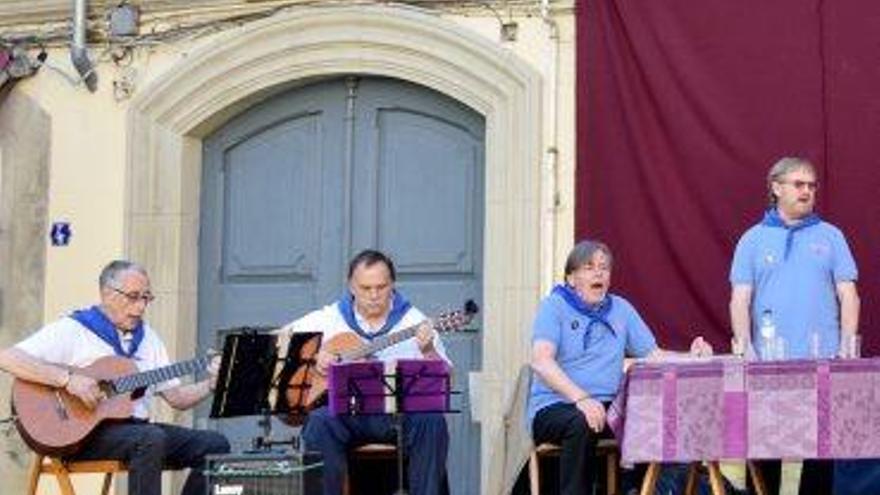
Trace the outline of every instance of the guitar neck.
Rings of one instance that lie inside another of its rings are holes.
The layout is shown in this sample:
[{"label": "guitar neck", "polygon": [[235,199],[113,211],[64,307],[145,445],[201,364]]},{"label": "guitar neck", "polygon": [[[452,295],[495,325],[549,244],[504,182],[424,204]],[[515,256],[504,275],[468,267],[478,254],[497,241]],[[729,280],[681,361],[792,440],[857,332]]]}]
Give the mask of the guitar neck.
[{"label": "guitar neck", "polygon": [[176,363],[162,367],[128,375],[111,380],[113,391],[118,394],[126,393],[183,376],[195,373],[202,370],[206,369],[209,361],[209,357],[203,357]]},{"label": "guitar neck", "polygon": [[[342,361],[349,361],[362,359],[415,336],[422,323],[418,323],[401,330],[374,339],[365,345],[341,354]],[[472,300],[467,300],[463,309],[442,314],[436,319],[430,321],[432,328],[437,332],[445,332],[458,330],[471,321],[474,315],[478,312],[479,308]]]},{"label": "guitar neck", "polygon": [[415,336],[420,323],[390,334],[379,337],[371,341],[367,344],[357,349],[342,354],[342,361],[350,361],[362,359],[367,357],[386,348],[394,345]]}]

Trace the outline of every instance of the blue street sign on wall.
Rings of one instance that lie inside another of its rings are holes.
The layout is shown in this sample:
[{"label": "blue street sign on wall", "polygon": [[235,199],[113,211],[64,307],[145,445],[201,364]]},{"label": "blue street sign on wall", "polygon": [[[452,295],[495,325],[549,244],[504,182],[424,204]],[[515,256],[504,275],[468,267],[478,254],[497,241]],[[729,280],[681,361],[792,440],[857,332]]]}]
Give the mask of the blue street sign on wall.
[{"label": "blue street sign on wall", "polygon": [[69,222],[53,222],[50,232],[50,239],[53,246],[67,246],[69,243],[72,236],[72,230]]}]

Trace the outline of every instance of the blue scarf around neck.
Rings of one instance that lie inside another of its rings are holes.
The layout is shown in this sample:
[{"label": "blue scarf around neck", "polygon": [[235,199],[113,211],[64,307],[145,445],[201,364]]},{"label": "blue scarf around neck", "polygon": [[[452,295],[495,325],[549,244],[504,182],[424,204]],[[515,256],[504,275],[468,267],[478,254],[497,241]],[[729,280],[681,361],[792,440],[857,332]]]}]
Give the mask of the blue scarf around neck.
[{"label": "blue scarf around neck", "polygon": [[796,232],[817,224],[821,222],[821,218],[817,214],[813,213],[805,217],[798,223],[794,225],[789,225],[784,222],[775,206],[766,210],[760,225],[771,227],[782,228],[787,230],[786,244],[785,245],[784,260],[787,260],[793,244],[793,239]]},{"label": "blue scarf around neck", "polygon": [[584,335],[584,349],[586,349],[591,328],[595,324],[599,324],[604,326],[610,330],[613,334],[617,334],[608,319],[612,306],[612,298],[607,293],[603,300],[593,305],[586,302],[576,291],[573,287],[567,284],[558,284],[553,288],[552,293],[559,296],[575,311],[588,318],[588,323]]},{"label": "blue scarf around neck", "polygon": [[349,290],[338,300],[338,307],[341,315],[349,327],[364,339],[371,340],[387,333],[398,323],[399,323],[412,305],[400,294],[400,293],[393,291],[392,307],[384,325],[376,333],[369,333],[361,328],[358,324],[354,306],[354,297]]},{"label": "blue scarf around neck", "polygon": [[123,348],[117,327],[113,324],[101,310],[99,306],[95,305],[87,309],[76,310],[71,315],[72,318],[94,333],[94,334],[113,347],[115,354],[123,357],[132,358],[135,354],[144,338],[145,332],[143,322],[139,322],[137,326],[131,331],[132,337],[130,348],[127,352]]}]

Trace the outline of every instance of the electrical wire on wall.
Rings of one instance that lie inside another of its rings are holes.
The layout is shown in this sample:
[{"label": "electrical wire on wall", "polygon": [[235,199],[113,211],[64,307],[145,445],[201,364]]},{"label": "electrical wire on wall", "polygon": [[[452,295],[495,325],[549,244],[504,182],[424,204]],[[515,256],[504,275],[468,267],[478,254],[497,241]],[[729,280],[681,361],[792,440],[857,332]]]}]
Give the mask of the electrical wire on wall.
[{"label": "electrical wire on wall", "polygon": [[[87,42],[90,48],[97,50],[96,65],[111,64],[116,68],[112,94],[117,101],[128,99],[135,92],[138,73],[133,62],[137,52],[149,54],[152,50],[162,46],[185,43],[290,11],[307,9],[380,5],[402,5],[437,14],[484,15],[488,12],[501,23],[503,41],[514,41],[516,23],[511,21],[516,10],[530,16],[536,14],[534,0],[407,0],[396,2],[373,0],[293,0],[283,1],[250,2],[246,5],[232,6],[197,7],[186,10],[151,12],[141,18],[137,8],[124,1],[112,7],[97,7],[92,11],[99,13],[86,22]],[[70,46],[72,28],[67,21],[43,24],[19,31],[0,29],[0,48],[24,50],[60,48]],[[47,60],[43,63],[73,86],[84,85],[81,77],[55,61]],[[121,16],[131,22],[132,14],[135,23],[129,34],[119,34],[116,22]],[[123,8],[136,11],[126,16],[115,15]],[[508,21],[504,20],[498,12],[507,12]]]},{"label": "electrical wire on wall", "polygon": [[[273,2],[271,7],[256,8],[252,6],[240,7],[225,6],[220,12],[217,8],[205,8],[176,12],[155,13],[144,17],[144,32],[133,36],[115,37],[111,35],[109,20],[112,9],[104,9],[104,19],[92,19],[88,22],[89,44],[105,42],[140,47],[197,38],[266,18],[287,11],[314,8],[350,8],[354,6],[383,5],[397,5],[410,6],[434,13],[467,15],[489,9],[496,17],[500,17],[498,12],[506,10],[510,17],[514,11],[526,11],[528,15],[537,15],[534,0],[408,0],[393,2],[374,0],[297,0],[285,2]],[[70,27],[66,21],[18,32],[0,29],[0,45],[10,46],[15,45],[60,47],[69,45]],[[198,17],[207,19],[188,23],[182,19]],[[229,11],[240,11],[230,15]]]}]

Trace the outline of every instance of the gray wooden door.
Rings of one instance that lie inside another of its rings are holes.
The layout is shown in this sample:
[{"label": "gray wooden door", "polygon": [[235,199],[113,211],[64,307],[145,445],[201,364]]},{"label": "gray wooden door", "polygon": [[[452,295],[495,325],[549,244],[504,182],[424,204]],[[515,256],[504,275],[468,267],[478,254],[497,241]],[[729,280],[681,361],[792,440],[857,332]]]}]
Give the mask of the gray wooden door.
[{"label": "gray wooden door", "polygon": [[[202,347],[216,344],[216,330],[240,326],[278,326],[335,299],[344,288],[348,258],[363,248],[374,247],[389,253],[398,267],[398,286],[417,307],[429,314],[459,307],[467,297],[480,301],[482,279],[484,123],[481,116],[448,97],[419,86],[391,79],[350,77],[310,85],[270,98],[235,117],[205,141],[201,207],[199,286],[199,342]],[[463,392],[454,402],[463,412],[448,416],[452,438],[449,468],[454,495],[479,493],[479,429],[471,420],[467,398],[468,372],[480,369],[480,336],[474,331],[444,337],[455,366],[455,388]],[[254,417],[224,422],[223,427],[240,447],[257,433]]]}]

